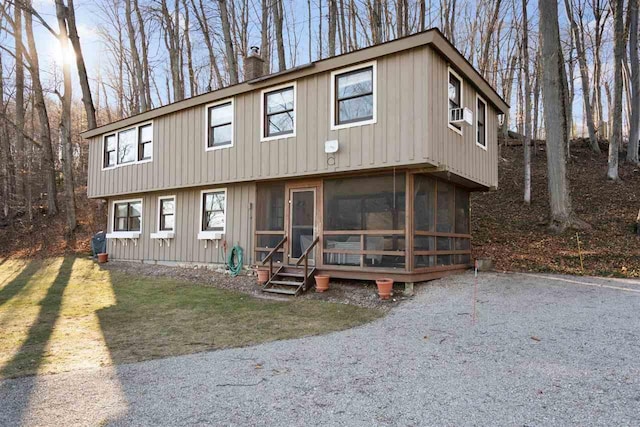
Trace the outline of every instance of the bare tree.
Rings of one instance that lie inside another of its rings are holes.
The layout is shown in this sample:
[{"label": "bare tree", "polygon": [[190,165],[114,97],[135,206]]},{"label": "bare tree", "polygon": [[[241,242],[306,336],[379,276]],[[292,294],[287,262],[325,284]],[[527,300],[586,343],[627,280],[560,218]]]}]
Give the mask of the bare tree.
[{"label": "bare tree", "polygon": [[608,167],[607,178],[611,180],[619,180],[618,167],[619,148],[622,142],[622,87],[623,83],[622,68],[622,64],[625,46],[624,27],[624,22],[623,18],[624,12],[624,0],[615,0],[614,7],[614,46],[614,96],[613,113],[612,136],[609,146]]},{"label": "bare tree", "polygon": [[629,3],[629,46],[629,53],[631,68],[631,111],[629,141],[627,149],[626,158],[628,162],[638,164],[639,160],[640,119],[640,61],[638,47],[638,38],[639,0],[630,0]]},{"label": "bare tree", "polygon": [[522,13],[523,30],[522,31],[522,64],[524,76],[524,89],[523,93],[524,99],[524,139],[523,143],[524,155],[524,204],[531,204],[531,115],[530,92],[530,82],[528,36],[527,0],[523,0]]},{"label": "bare tree", "polygon": [[[25,117],[24,94],[25,89],[24,76],[22,22],[22,13],[20,7],[14,7],[14,27],[15,49],[15,114],[16,134],[15,138],[16,186],[16,194],[17,200],[20,205],[25,205],[26,183],[26,165],[24,137],[23,131],[25,124]],[[31,206],[24,206],[30,210]]]},{"label": "bare tree", "polygon": [[235,53],[229,18],[229,12],[228,12],[226,0],[218,0],[223,33],[226,57],[229,73],[230,84],[237,84],[239,80],[238,77],[238,69],[237,58]]}]

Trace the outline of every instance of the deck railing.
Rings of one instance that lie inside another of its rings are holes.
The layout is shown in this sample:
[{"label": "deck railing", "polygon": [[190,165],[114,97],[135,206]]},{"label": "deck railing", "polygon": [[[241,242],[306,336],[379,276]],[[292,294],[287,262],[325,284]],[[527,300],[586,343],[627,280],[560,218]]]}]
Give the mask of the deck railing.
[{"label": "deck railing", "polygon": [[262,265],[264,265],[268,260],[269,262],[269,280],[272,278],[273,274],[273,257],[275,253],[276,253],[283,247],[287,240],[287,235],[284,235],[283,239],[276,245],[262,261]]}]

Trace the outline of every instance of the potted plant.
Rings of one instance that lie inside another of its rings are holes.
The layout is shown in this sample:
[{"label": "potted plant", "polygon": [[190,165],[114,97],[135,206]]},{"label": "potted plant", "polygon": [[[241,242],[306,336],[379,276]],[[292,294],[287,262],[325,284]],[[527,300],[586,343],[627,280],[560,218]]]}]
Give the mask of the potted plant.
[{"label": "potted plant", "polygon": [[262,285],[266,283],[269,279],[269,271],[265,269],[261,269],[257,268],[256,271],[258,284]]},{"label": "potted plant", "polygon": [[376,280],[376,283],[378,288],[378,292],[380,299],[385,300],[389,299],[391,295],[393,287],[393,283],[394,283],[393,279],[387,278],[381,278]]},{"label": "potted plant", "polygon": [[328,275],[316,275],[315,278],[315,284],[316,292],[324,292],[328,290],[329,288],[329,284],[330,276]]},{"label": "potted plant", "polygon": [[108,253],[98,253],[98,263],[104,263],[108,262]]}]

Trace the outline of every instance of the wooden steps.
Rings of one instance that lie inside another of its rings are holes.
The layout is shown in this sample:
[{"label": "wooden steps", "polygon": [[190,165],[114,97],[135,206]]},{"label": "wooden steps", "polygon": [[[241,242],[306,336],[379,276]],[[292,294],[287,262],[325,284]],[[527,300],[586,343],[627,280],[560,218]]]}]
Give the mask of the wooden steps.
[{"label": "wooden steps", "polygon": [[313,286],[313,276],[316,268],[309,268],[308,270],[307,278],[305,276],[303,267],[281,266],[274,273],[263,287],[261,291],[272,293],[296,296]]}]

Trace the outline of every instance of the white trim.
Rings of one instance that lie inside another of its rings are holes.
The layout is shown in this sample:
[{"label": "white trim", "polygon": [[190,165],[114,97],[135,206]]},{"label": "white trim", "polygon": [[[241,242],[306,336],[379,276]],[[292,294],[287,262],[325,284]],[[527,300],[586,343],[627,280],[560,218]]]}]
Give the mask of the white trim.
[{"label": "white trim", "polygon": [[[111,203],[110,213],[111,229],[111,233],[107,234],[107,238],[138,238],[142,233],[143,229],[144,207],[144,203],[143,198],[136,198],[134,199],[126,199],[112,200]],[[121,203],[129,203],[132,202],[140,202],[141,207],[140,226],[140,231],[114,231],[115,221],[115,205]],[[129,237],[129,235],[137,235],[134,237]]]},{"label": "white trim", "polygon": [[450,123],[449,99],[448,90],[450,75],[452,75],[457,78],[460,82],[460,108],[464,108],[464,81],[457,72],[452,69],[450,65],[448,65],[448,69],[446,85],[446,114],[447,125],[449,129],[460,135],[464,135],[463,134],[462,128],[458,128]]},{"label": "white trim", "polygon": [[[163,196],[157,196],[157,210],[156,223],[157,221],[156,228],[157,234],[168,233],[176,233],[176,227],[177,223],[176,222],[177,200],[176,195],[167,195]],[[174,226],[172,230],[160,230],[161,218],[162,215],[161,210],[161,200],[168,200],[173,198],[174,204]]]},{"label": "white trim", "polygon": [[[143,122],[102,135],[102,140],[101,163],[101,171],[110,170],[122,167],[147,163],[153,162],[153,155],[156,143],[154,135],[154,120],[150,120]],[[131,130],[131,129],[135,129],[135,137],[136,157],[136,161],[118,164],[118,148],[119,138],[118,140],[119,133]],[[147,125],[151,125],[152,138],[151,142],[152,146],[151,158],[142,160],[138,160],[139,150],[139,128]],[[116,139],[116,164],[108,167],[104,167],[105,143],[106,137],[110,136],[114,135]]]},{"label": "white trim", "polygon": [[[200,208],[199,222],[197,230],[198,232],[198,240],[207,239],[212,239],[212,237],[200,237],[206,235],[215,233],[218,234],[226,234],[227,204],[227,187],[221,188],[212,188],[200,191],[200,200],[199,204]],[[203,195],[206,193],[214,193],[216,192],[224,192],[225,196],[224,205],[224,223],[223,230],[219,231],[206,230],[202,230],[203,220],[203,212],[204,208],[203,203]]]},{"label": "white trim", "polygon": [[[335,70],[331,72],[330,116],[330,130],[336,130],[378,123],[377,122],[377,60],[359,64],[345,68]],[[366,120],[343,124],[336,124],[336,113],[335,109],[336,103],[336,76],[362,69],[372,67],[372,78],[373,100],[373,115],[372,119]]]},{"label": "white trim", "polygon": [[[474,125],[475,133],[474,131],[476,145],[488,152],[488,135],[487,128],[488,110],[487,112],[488,107],[487,103],[480,95],[476,93],[475,117],[475,121]],[[481,101],[484,105],[484,132],[485,136],[484,141],[485,141],[485,145],[480,144],[478,141],[478,128],[477,130],[479,116],[478,107],[478,101]]]},{"label": "white trim", "polygon": [[[296,136],[297,120],[298,113],[297,108],[297,81],[293,81],[283,84],[269,87],[262,90],[260,94],[260,142],[264,142],[282,139],[292,138]],[[294,113],[293,122],[293,133],[282,135],[273,136],[269,137],[265,136],[265,125],[264,121],[265,117],[265,113],[264,109],[265,105],[265,94],[287,88],[292,87],[294,92],[293,101],[293,109]]]},{"label": "white trim", "polygon": [[[236,116],[234,97],[233,97],[207,104],[205,106],[204,110],[205,118],[204,123],[205,125],[204,142],[205,151],[211,151],[223,149],[230,148],[234,146],[235,131],[235,114]],[[226,104],[231,103],[232,112],[231,131],[231,143],[226,145],[209,147],[208,145],[209,123],[209,108]]]}]

